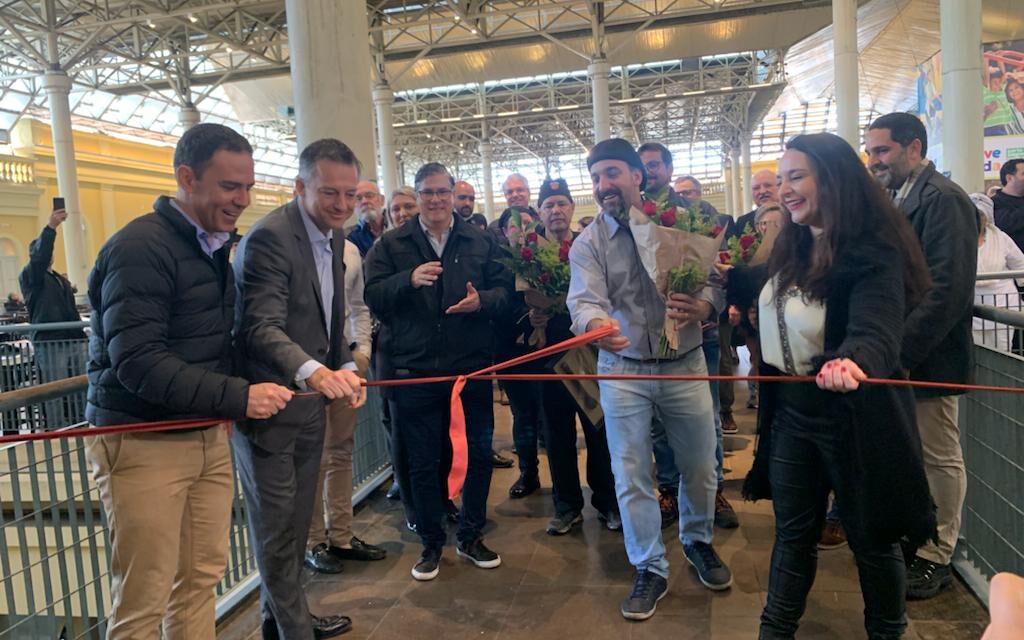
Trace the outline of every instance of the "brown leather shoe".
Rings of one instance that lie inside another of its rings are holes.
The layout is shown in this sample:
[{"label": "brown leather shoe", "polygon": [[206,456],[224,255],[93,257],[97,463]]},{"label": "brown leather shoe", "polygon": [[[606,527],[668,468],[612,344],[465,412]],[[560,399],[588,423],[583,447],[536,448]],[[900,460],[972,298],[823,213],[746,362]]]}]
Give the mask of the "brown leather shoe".
[{"label": "brown leather shoe", "polygon": [[826,521],[823,527],[818,546],[819,550],[831,550],[840,548],[848,544],[847,538],[841,522],[837,521]]},{"label": "brown leather shoe", "polygon": [[721,413],[721,425],[723,434],[734,434],[738,433],[738,426],[733,415],[730,411],[729,413]]},{"label": "brown leather shoe", "polygon": [[667,528],[678,521],[679,516],[677,495],[670,491],[664,491],[659,489],[659,498],[658,498],[662,521],[661,528],[663,529]]},{"label": "brown leather shoe", "polygon": [[729,502],[720,489],[716,495],[714,523],[718,528],[729,529],[737,528],[739,524],[738,516]]}]

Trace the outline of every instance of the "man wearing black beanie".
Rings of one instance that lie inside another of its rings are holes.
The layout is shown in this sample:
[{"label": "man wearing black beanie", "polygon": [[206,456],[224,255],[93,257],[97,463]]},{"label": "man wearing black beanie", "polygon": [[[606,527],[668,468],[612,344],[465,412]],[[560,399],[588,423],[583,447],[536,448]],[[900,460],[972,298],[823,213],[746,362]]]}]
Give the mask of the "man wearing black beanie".
[{"label": "man wearing black beanie", "polygon": [[[572,246],[569,254],[572,276],[567,301],[576,335],[611,325],[615,332],[599,341],[598,372],[611,374],[708,375],[703,353],[701,323],[716,317],[713,292],[708,286],[693,295],[672,294],[665,301],[640,262],[635,241],[628,225],[630,209],[641,207],[646,178],[640,156],[626,140],[610,138],[595,145],[587,159],[600,214]],[[661,534],[661,515],[654,489],[651,421],[655,414],[661,418],[681,476],[680,491],[685,492],[687,508],[680,515],[680,534],[685,556],[707,589],[726,590],[732,585],[732,574],[713,549],[712,538],[716,489],[714,410],[708,384],[704,381],[664,382],[625,380],[602,380],[599,387],[627,554],[636,571],[632,593],[623,601],[620,612],[626,619],[643,620],[653,616],[658,602],[666,594],[669,564]],[[679,325],[678,357],[662,357],[659,346],[666,314]]]}]

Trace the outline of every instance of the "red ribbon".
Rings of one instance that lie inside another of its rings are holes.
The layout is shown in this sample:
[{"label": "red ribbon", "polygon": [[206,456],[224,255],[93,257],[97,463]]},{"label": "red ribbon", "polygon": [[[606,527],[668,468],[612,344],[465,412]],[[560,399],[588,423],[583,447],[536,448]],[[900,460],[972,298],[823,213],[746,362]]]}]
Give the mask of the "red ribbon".
[{"label": "red ribbon", "polygon": [[485,368],[469,374],[457,376],[453,385],[450,403],[449,435],[453,450],[452,464],[447,481],[449,498],[454,499],[461,493],[468,467],[468,450],[464,412],[460,394],[469,379],[484,377],[488,374],[569,350],[598,340],[615,332],[615,327],[606,326],[536,351]]}]

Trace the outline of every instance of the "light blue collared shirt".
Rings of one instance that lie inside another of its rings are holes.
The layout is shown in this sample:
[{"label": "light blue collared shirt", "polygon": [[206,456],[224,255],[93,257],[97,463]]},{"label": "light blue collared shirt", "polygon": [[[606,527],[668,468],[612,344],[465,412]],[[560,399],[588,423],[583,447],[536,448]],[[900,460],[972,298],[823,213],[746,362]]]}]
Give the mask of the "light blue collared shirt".
[{"label": "light blue collared shirt", "polygon": [[227,243],[231,234],[228,232],[219,232],[209,233],[193,220],[181,207],[174,198],[170,198],[170,202],[173,207],[195,228],[198,241],[203,252],[210,257]]},{"label": "light blue collared shirt", "polygon": [[[316,225],[303,206],[301,199],[296,199],[303,223],[311,244],[312,252],[319,282],[323,312],[323,318],[329,339],[332,326],[332,321],[334,310],[334,304],[333,251],[332,245],[333,229],[324,234]],[[312,359],[303,364],[296,373],[296,382],[303,382],[324,364]],[[354,362],[344,363],[342,369],[357,370]]]},{"label": "light blue collared shirt", "polygon": [[[641,263],[632,234],[611,216],[602,212],[573,243],[570,252],[571,279],[567,299],[574,333],[582,334],[591,320],[612,318],[619,322],[621,334],[629,339],[630,346],[617,353],[628,358],[646,360],[660,357],[659,344],[665,321],[666,305]],[[703,344],[701,322],[692,321],[679,327],[679,357]],[[708,301],[716,308],[721,305],[711,285],[704,288],[696,297]]]}]

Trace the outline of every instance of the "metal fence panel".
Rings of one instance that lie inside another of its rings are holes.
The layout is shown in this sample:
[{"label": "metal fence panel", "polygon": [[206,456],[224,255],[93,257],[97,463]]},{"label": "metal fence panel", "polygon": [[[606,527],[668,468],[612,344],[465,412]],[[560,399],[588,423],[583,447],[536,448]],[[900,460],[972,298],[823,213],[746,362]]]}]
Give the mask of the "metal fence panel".
[{"label": "metal fence panel", "polygon": [[[0,640],[34,640],[63,637],[101,640],[105,636],[109,602],[109,539],[99,494],[90,476],[82,438],[31,443],[21,443],[0,447]],[[354,446],[354,502],[358,502],[390,474],[388,444],[381,422],[381,395],[376,387],[369,390],[367,405],[360,411]],[[244,500],[236,480],[229,543],[229,558],[224,577],[217,589],[219,614],[223,613],[258,586],[258,575],[248,534]],[[40,382],[39,351],[34,344],[24,345],[19,337],[16,348],[8,350],[0,364],[5,367],[4,391]],[[4,428],[23,432],[46,428],[47,407],[33,405],[6,412]],[[70,420],[62,425],[79,423],[84,409],[84,393],[52,409]],[[84,359],[78,368],[67,375],[84,374]]]},{"label": "metal fence panel", "polygon": [[[962,399],[960,415],[961,441],[967,473],[968,485],[957,552],[957,569],[967,577],[976,576],[972,585],[982,598],[987,600],[987,582],[995,573],[1006,571],[1024,575],[1024,416],[1024,395],[973,391]],[[977,384],[1024,388],[1024,358],[983,346],[975,346]]]}]

